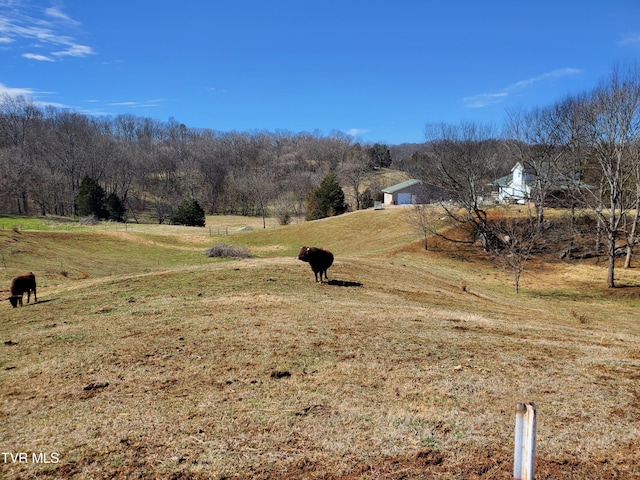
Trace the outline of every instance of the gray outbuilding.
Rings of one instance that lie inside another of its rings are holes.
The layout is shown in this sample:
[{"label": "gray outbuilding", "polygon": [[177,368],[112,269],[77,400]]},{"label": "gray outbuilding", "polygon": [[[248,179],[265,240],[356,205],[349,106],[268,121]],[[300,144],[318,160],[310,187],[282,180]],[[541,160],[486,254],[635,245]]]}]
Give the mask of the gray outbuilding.
[{"label": "gray outbuilding", "polygon": [[415,179],[411,179],[386,188],[382,190],[384,197],[384,205],[405,205],[423,203],[421,196],[424,194],[423,181]]}]

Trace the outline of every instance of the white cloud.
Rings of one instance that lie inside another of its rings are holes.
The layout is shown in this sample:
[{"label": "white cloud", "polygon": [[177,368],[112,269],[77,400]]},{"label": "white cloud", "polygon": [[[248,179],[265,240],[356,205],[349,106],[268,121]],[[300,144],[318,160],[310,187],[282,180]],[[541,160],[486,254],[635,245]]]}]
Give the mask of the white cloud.
[{"label": "white cloud", "polygon": [[141,101],[143,102],[135,101],[126,101],[114,102],[108,103],[108,106],[122,107],[141,108],[149,108],[161,106],[159,105],[165,101],[162,99],[150,99],[152,100]]},{"label": "white cloud", "polygon": [[4,94],[12,96],[22,96],[29,97],[35,95],[35,90],[28,88],[16,88],[8,87],[1,83],[0,84],[0,95]]},{"label": "white cloud", "polygon": [[506,90],[511,91],[518,89],[525,88],[534,84],[542,82],[549,80],[553,80],[567,76],[577,74],[582,72],[578,69],[572,68],[565,68],[546,73],[526,80],[520,81],[508,86]]},{"label": "white cloud", "polygon": [[21,96],[31,100],[36,105],[42,107],[50,106],[63,109],[71,108],[70,106],[61,103],[42,100],[38,100],[37,97],[46,94],[53,93],[41,91],[26,87],[20,88],[12,87],[8,87],[1,83],[0,84],[0,95],[8,95],[12,97],[16,97]]},{"label": "white cloud", "polygon": [[473,96],[463,98],[463,101],[466,107],[471,108],[480,108],[501,102],[504,98],[508,96],[508,93],[504,92],[499,93],[491,94],[481,94]]},{"label": "white cloud", "polygon": [[371,130],[365,129],[356,128],[352,128],[344,132],[348,135],[355,137],[359,135],[365,134],[369,132]]},{"label": "white cloud", "polygon": [[80,23],[74,20],[65,13],[60,10],[59,8],[55,7],[50,7],[45,10],[45,13],[49,16],[62,21],[76,25]]},{"label": "white cloud", "polygon": [[33,60],[42,61],[54,62],[55,60],[51,58],[44,55],[34,54],[30,53],[26,53],[22,55],[25,58]]},{"label": "white cloud", "polygon": [[53,61],[50,55],[61,56],[83,57],[95,53],[90,46],[79,44],[75,38],[75,34],[80,24],[64,12],[59,7],[41,8],[28,8],[27,4],[0,1],[0,44],[6,45],[14,44],[16,48],[24,47],[26,42],[31,44],[35,40],[38,45],[30,45],[31,50],[37,48],[42,50],[23,55],[27,59],[46,61]]},{"label": "white cloud", "polygon": [[53,55],[58,56],[65,56],[82,57],[93,54],[95,53],[91,47],[83,45],[73,45],[67,49],[62,51],[52,52]]},{"label": "white cloud", "polygon": [[39,106],[44,107],[48,106],[53,107],[60,109],[69,109],[74,107],[69,106],[69,105],[57,102],[43,101],[37,101],[37,99],[34,103]]},{"label": "white cloud", "polygon": [[579,74],[581,70],[569,67],[567,68],[554,70],[531,78],[519,81],[505,87],[499,92],[480,94],[463,98],[462,101],[467,108],[481,108],[502,102],[506,99],[513,93],[530,87],[536,84],[553,81],[564,77]]},{"label": "white cloud", "polygon": [[228,90],[224,88],[212,87],[208,87],[206,90],[206,91],[214,93],[219,93],[217,94],[223,93],[227,93],[228,91]]},{"label": "white cloud", "polygon": [[618,42],[619,46],[635,48],[636,49],[640,49],[640,33],[629,33],[624,35]]}]

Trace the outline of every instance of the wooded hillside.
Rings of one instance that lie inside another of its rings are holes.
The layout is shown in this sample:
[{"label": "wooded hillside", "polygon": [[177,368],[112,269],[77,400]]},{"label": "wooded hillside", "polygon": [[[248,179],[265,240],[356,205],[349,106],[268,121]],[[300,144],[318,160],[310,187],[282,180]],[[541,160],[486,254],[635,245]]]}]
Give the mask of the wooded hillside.
[{"label": "wooded hillside", "polygon": [[339,132],[323,135],[318,132],[221,132],[189,128],[173,119],[167,122],[121,114],[114,118],[98,118],[52,107],[41,108],[28,98],[3,95],[0,100],[0,212],[30,215],[78,215],[77,198],[83,178],[88,177],[102,188],[106,195],[115,195],[121,200],[130,216],[143,211],[153,211],[157,221],[164,221],[184,197],[195,198],[208,213],[258,214],[259,204],[268,203],[275,209],[287,209],[292,214],[300,214],[308,191],[318,185],[328,172],[337,172],[345,186],[345,196],[354,209],[360,208],[363,178],[376,168],[390,166],[391,158],[387,146],[354,144],[351,137]]}]

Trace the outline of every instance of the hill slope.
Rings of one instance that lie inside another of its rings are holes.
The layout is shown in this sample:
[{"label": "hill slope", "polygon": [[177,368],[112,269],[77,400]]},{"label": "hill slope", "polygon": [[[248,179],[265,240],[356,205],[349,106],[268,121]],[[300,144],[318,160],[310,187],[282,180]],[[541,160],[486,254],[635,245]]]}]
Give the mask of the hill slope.
[{"label": "hill slope", "polygon": [[[539,413],[538,478],[634,478],[640,475],[640,389],[637,384],[640,360],[637,292],[632,287],[612,294],[588,286],[599,266],[545,265],[528,273],[522,294],[512,294],[508,276],[469,251],[424,253],[402,217],[403,209],[359,212],[321,221],[219,236],[197,229],[130,228],[126,232],[97,229],[75,232],[1,231],[6,285],[13,274],[32,269],[39,277],[39,303],[12,310],[6,301],[0,310],[3,333],[0,355],[1,448],[6,452],[57,453],[58,463],[0,463],[2,478],[29,478],[37,475],[63,478],[507,478],[511,473],[513,409],[518,401],[536,401]],[[316,284],[308,265],[294,259],[300,244],[325,246],[337,255],[329,272],[332,284]],[[255,257],[244,260],[220,261],[203,257],[206,246],[222,242],[248,245]],[[557,286],[558,278],[566,278],[568,286]]]}]

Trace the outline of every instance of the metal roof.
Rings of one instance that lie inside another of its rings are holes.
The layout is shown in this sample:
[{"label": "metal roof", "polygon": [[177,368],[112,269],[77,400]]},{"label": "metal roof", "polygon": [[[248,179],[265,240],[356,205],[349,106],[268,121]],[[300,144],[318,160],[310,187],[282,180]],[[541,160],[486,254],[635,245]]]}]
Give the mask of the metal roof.
[{"label": "metal roof", "polygon": [[419,184],[423,182],[420,180],[415,179],[411,179],[406,181],[405,181],[386,188],[381,191],[384,193],[394,193],[396,192],[412,186],[418,184]]}]

